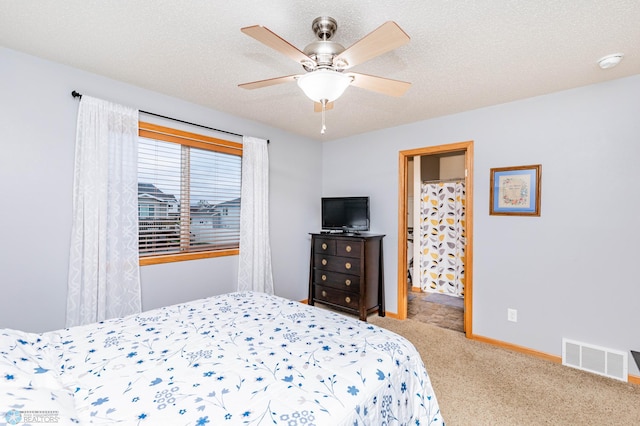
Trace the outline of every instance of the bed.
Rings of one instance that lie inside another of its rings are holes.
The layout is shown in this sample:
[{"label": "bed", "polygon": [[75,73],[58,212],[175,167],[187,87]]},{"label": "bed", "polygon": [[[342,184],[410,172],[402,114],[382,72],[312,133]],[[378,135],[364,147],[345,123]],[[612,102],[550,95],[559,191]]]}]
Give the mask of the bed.
[{"label": "bed", "polygon": [[0,421],[6,420],[8,424],[45,422],[61,424],[188,425],[443,425],[438,404],[422,360],[412,344],[397,334],[341,314],[258,292],[237,292],[161,308],[126,317],[83,326],[37,334],[8,329],[0,329]]}]

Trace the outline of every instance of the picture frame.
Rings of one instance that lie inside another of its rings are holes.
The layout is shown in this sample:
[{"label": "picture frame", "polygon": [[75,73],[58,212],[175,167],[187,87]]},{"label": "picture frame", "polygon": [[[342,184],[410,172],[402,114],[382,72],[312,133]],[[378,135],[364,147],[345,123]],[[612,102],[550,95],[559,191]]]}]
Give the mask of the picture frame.
[{"label": "picture frame", "polygon": [[540,216],[541,192],[541,164],[531,165],[511,167],[491,168],[490,179],[490,215],[529,216]]}]

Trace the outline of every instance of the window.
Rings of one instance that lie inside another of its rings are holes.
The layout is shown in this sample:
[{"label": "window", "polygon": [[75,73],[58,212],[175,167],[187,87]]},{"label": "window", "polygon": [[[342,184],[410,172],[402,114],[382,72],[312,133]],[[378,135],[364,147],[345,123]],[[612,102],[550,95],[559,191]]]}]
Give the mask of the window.
[{"label": "window", "polygon": [[239,246],[242,144],[237,143],[151,124],[139,122],[138,174],[139,248],[141,265],[237,254]]},{"label": "window", "polygon": [[139,213],[139,218],[146,217],[144,218],[153,217],[155,213],[154,208],[152,205],[148,204],[143,204],[139,199],[139,205],[138,209]]}]

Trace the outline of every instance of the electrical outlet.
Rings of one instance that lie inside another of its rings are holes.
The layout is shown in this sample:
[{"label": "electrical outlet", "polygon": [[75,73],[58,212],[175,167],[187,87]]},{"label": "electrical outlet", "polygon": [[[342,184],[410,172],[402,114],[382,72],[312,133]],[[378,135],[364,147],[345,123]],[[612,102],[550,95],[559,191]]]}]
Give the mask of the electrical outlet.
[{"label": "electrical outlet", "polygon": [[517,310],[515,309],[508,308],[507,311],[507,317],[508,321],[513,322],[517,322]]}]

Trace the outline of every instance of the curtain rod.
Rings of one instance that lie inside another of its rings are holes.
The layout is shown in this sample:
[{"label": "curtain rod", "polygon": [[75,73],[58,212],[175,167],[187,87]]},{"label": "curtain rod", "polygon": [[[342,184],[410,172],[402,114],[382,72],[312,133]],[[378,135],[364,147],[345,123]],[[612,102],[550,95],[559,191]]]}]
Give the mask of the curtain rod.
[{"label": "curtain rod", "polygon": [[457,182],[464,182],[465,179],[463,178],[450,178],[446,179],[442,179],[428,180],[423,181],[423,183],[438,183]]},{"label": "curtain rod", "polygon": [[[236,133],[207,126],[170,117],[150,112],[141,110],[138,112],[161,118],[167,119],[178,122],[215,131],[236,136],[243,137],[244,135]],[[73,98],[82,98],[82,94],[74,90],[71,93]],[[268,145],[270,142],[268,139],[267,141]]]}]

